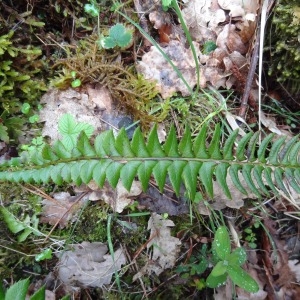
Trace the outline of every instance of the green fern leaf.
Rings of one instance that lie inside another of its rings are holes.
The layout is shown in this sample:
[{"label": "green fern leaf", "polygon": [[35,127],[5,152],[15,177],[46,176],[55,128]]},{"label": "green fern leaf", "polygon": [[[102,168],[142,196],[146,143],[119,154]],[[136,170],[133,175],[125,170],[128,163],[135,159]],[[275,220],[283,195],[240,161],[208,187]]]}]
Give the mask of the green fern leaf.
[{"label": "green fern leaf", "polygon": [[182,179],[187,190],[189,198],[192,199],[194,199],[196,194],[197,189],[197,181],[200,168],[202,164],[203,163],[197,162],[188,162],[184,168],[182,174]]},{"label": "green fern leaf", "polygon": [[291,186],[296,192],[300,194],[300,180],[299,183],[296,181],[295,174],[292,169],[286,169],[285,174],[285,176],[287,180]]},{"label": "green fern leaf", "polygon": [[[189,127],[185,131],[179,143],[177,139],[175,130],[172,126],[164,143],[160,144],[156,128],[152,129],[147,139],[144,138],[140,129],[135,130],[131,142],[122,128],[116,138],[111,130],[103,132],[94,139],[94,145],[90,142],[88,133],[77,133],[77,139],[70,150],[64,141],[56,141],[52,148],[47,145],[42,149],[23,156],[1,164],[0,181],[47,183],[51,181],[57,184],[73,182],[77,185],[88,183],[93,179],[101,188],[106,180],[112,187],[116,187],[119,181],[129,190],[135,177],[140,180],[143,190],[147,189],[152,175],[162,192],[168,176],[175,193],[179,196],[183,184],[190,199],[194,199],[197,191],[202,188],[211,199],[214,195],[213,186],[216,181],[222,189],[225,195],[230,199],[232,186],[228,186],[229,179],[240,192],[247,195],[246,187],[252,191],[258,197],[269,195],[271,191],[276,194],[280,190],[287,194],[290,188],[299,193],[300,171],[299,160],[300,143],[297,136],[285,143],[286,137],[279,137],[276,141],[273,133],[265,137],[259,146],[257,142],[259,134],[250,132],[238,142],[238,130],[234,131],[225,139],[224,148],[220,147],[221,128],[218,124],[213,134],[209,146],[207,146],[208,135],[206,126],[202,127],[193,141]],[[71,125],[77,130],[76,124]],[[69,130],[68,126],[63,130]]]},{"label": "green fern leaf", "polygon": [[266,156],[266,151],[269,144],[273,139],[275,135],[273,132],[272,134],[271,134],[264,138],[257,152],[257,155],[258,159],[261,163],[265,163],[267,161]]},{"label": "green fern leaf", "polygon": [[263,172],[264,168],[262,166],[258,165],[253,168],[253,175],[259,187],[263,192],[263,193],[269,197],[270,196],[269,192],[264,183],[262,179],[263,177]]},{"label": "green fern leaf", "polygon": [[255,152],[256,150],[258,140],[260,133],[261,132],[255,132],[251,138],[248,144],[247,151],[247,155],[248,161],[252,162],[256,160]]},{"label": "green fern leaf", "polygon": [[121,156],[126,157],[135,157],[135,155],[131,148],[131,146],[127,135],[124,127],[122,127],[117,136],[115,140],[115,145],[116,149]]},{"label": "green fern leaf", "polygon": [[106,179],[106,169],[112,162],[112,160],[107,160],[101,159],[94,168],[93,173],[93,180],[97,183],[99,187],[103,187],[104,184]]},{"label": "green fern leaf", "polygon": [[63,179],[64,182],[69,183],[72,181],[71,174],[71,166],[76,163],[74,162],[70,162],[72,163],[64,164],[64,166],[61,170],[61,175]]},{"label": "green fern leaf", "polygon": [[93,157],[97,154],[96,153],[94,149],[91,145],[89,139],[85,133],[86,132],[82,131],[78,138],[76,150],[77,148],[79,152],[80,152],[82,156],[89,157]]},{"label": "green fern leaf", "polygon": [[123,164],[119,162],[113,161],[106,169],[106,177],[110,185],[114,188],[117,186],[120,176],[120,172],[123,166]]},{"label": "green fern leaf", "polygon": [[266,180],[268,185],[275,194],[278,194],[278,191],[273,183],[272,174],[272,169],[270,167],[266,167],[264,170],[263,175],[264,173],[264,177]]},{"label": "green fern leaf", "polygon": [[128,161],[123,167],[120,172],[120,178],[124,187],[129,191],[131,189],[132,183],[138,172],[138,169],[142,162],[140,161]]},{"label": "green fern leaf", "polygon": [[157,161],[145,161],[141,163],[138,169],[138,170],[137,174],[140,181],[141,182],[143,191],[145,191],[147,190],[151,175],[154,167],[157,163]]},{"label": "green fern leaf", "polygon": [[185,161],[175,160],[168,168],[168,172],[170,181],[174,190],[176,194],[176,196],[179,196],[180,192],[180,188],[182,180],[182,175],[185,165],[186,167],[187,162]]},{"label": "green fern leaf", "polygon": [[226,180],[227,175],[227,171],[230,165],[227,163],[221,163],[220,165],[219,163],[215,169],[215,172],[217,181],[220,185],[223,191],[228,198],[231,199],[231,194],[228,187]]},{"label": "green fern leaf", "polygon": [[275,166],[279,165],[279,161],[278,158],[280,151],[281,147],[284,143],[286,139],[286,136],[282,136],[284,137],[281,137],[274,142],[271,148],[269,156],[269,163]]},{"label": "green fern leaf", "polygon": [[157,126],[153,126],[153,127],[148,137],[147,148],[151,157],[165,157],[166,155],[162,149],[162,147],[159,141],[158,135],[157,132]]},{"label": "green fern leaf", "polygon": [[208,153],[210,154],[210,158],[218,160],[223,158],[220,152],[220,124],[217,124],[215,129],[214,136],[213,134],[212,140],[208,149]]},{"label": "green fern leaf", "polygon": [[80,169],[80,177],[83,183],[87,184],[92,180],[93,174],[93,170],[97,164],[99,162],[96,160],[86,160],[85,162]]},{"label": "green fern leaf", "polygon": [[[115,146],[115,138],[112,130],[108,130],[100,134],[100,135],[102,138],[101,144],[100,147],[103,147],[104,151],[108,157],[119,157],[120,155]],[[97,153],[98,155],[98,152]]]},{"label": "green fern leaf", "polygon": [[192,148],[193,148],[191,136],[191,132],[189,126],[187,126],[184,134],[178,146],[178,148],[182,157],[193,158],[194,156],[194,154]]},{"label": "green fern leaf", "polygon": [[239,142],[236,151],[236,157],[238,161],[244,161],[246,159],[245,150],[246,147],[253,134],[253,132],[250,132],[244,136]]},{"label": "green fern leaf", "polygon": [[51,161],[54,161],[58,159],[58,158],[53,152],[50,146],[46,144],[43,148],[42,151],[42,155],[43,159]]},{"label": "green fern leaf", "polygon": [[298,140],[299,142],[299,135],[296,135],[288,141],[281,151],[280,150],[279,158],[282,164],[288,165],[289,163],[289,159],[290,153],[293,147]]},{"label": "green fern leaf", "polygon": [[60,158],[63,159],[67,159],[72,157],[71,151],[67,150],[63,143],[59,140],[54,143],[53,148],[54,153]]},{"label": "green fern leaf", "polygon": [[276,182],[278,187],[283,191],[284,191],[284,193],[288,194],[287,190],[283,181],[283,175],[284,171],[280,168],[276,167],[278,168],[275,168],[274,172],[275,182]]},{"label": "green fern leaf", "polygon": [[157,163],[153,169],[153,175],[157,184],[159,188],[160,192],[163,192],[163,188],[164,188],[168,171],[169,166],[172,164],[172,161],[166,160],[168,161],[164,161],[162,160]]},{"label": "green fern leaf", "polygon": [[226,140],[225,145],[224,143],[223,151],[224,159],[227,160],[234,160],[233,149],[234,144],[236,140],[239,131],[237,128],[236,130],[232,132]]},{"label": "green fern leaf", "polygon": [[253,168],[253,166],[249,165],[244,165],[242,169],[242,172],[245,180],[248,186],[255,195],[259,198],[262,196],[256,187],[252,179],[252,177],[251,173]]},{"label": "green fern leaf", "polygon": [[164,152],[165,152],[167,157],[178,157],[180,156],[178,152],[178,143],[174,126],[172,126],[166,139],[164,146]]},{"label": "green fern leaf", "polygon": [[296,143],[292,148],[290,152],[289,159],[290,160],[290,164],[295,165],[300,164],[300,154],[299,156],[300,150],[300,141]]},{"label": "green fern leaf", "polygon": [[241,183],[239,177],[239,172],[242,168],[242,166],[237,164],[233,164],[229,169],[229,173],[233,182],[235,186],[242,194],[246,195],[248,194],[246,190],[242,184]]},{"label": "green fern leaf", "polygon": [[215,165],[216,167],[216,162],[204,162],[199,171],[200,178],[204,186],[206,191],[210,198],[213,198],[213,185],[212,181],[214,170]]},{"label": "green fern leaf", "polygon": [[134,133],[132,139],[131,146],[136,157],[146,158],[150,156],[149,152],[148,151],[142,134],[140,128],[137,128]]},{"label": "green fern leaf", "polygon": [[210,157],[207,151],[206,143],[206,139],[207,127],[203,125],[199,133],[195,139],[193,147],[194,152],[195,156],[196,157],[200,158],[207,159]]}]

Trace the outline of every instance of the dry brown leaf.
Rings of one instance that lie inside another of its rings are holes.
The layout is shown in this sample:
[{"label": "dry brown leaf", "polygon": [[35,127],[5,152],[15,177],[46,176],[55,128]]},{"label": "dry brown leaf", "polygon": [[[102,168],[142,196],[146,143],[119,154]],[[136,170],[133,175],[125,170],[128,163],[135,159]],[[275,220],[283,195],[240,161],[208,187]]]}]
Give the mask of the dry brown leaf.
[{"label": "dry brown leaf", "polygon": [[218,7],[217,3],[213,4],[212,1],[200,0],[189,0],[182,12],[182,14],[185,20],[187,26],[193,39],[198,42],[203,43],[207,41],[215,41],[218,33],[221,27],[218,26],[218,24],[224,22],[226,19],[225,12]]},{"label": "dry brown leaf", "polygon": [[[152,46],[149,52],[143,55],[142,59],[137,66],[137,70],[148,80],[156,81],[156,89],[160,92],[162,97],[165,99],[172,96],[176,92],[180,92],[185,96],[190,94],[190,93],[187,87],[178,76],[170,64],[165,59],[156,47]],[[196,85],[196,68],[191,49],[186,49],[182,43],[172,40],[163,50],[181,72],[191,89]],[[198,45],[195,45],[197,50]]]},{"label": "dry brown leaf", "polygon": [[243,199],[250,198],[257,198],[257,196],[248,188],[246,183],[244,179],[240,173],[239,175],[239,179],[241,183],[244,187],[248,194],[249,195],[245,195],[238,190],[233,183],[231,177],[228,175],[226,179],[228,187],[231,193],[232,199],[230,199],[224,194],[223,190],[220,186],[217,181],[213,181],[214,199],[208,202],[201,201],[198,205],[198,210],[201,214],[206,215],[210,215],[210,209],[218,210],[222,210],[226,207],[237,209],[243,207],[244,203]]},{"label": "dry brown leaf", "polygon": [[89,97],[89,101],[93,103],[96,108],[102,111],[105,110],[109,113],[112,111],[112,107],[113,101],[111,95],[109,91],[106,87],[101,86],[97,86],[94,88],[91,86],[87,86],[87,92]]},{"label": "dry brown leaf", "polygon": [[107,246],[100,242],[83,242],[80,244],[69,245],[71,250],[64,251],[59,258],[59,262],[57,267],[59,279],[65,284],[71,286],[100,287],[111,282],[112,275],[126,263],[126,258],[122,249],[119,249],[114,252],[114,260],[111,255],[107,254]]},{"label": "dry brown leaf", "polygon": [[78,212],[79,212],[81,207],[88,201],[88,197],[86,194],[83,198],[82,195],[72,196],[66,192],[62,192],[53,194],[53,200],[47,199],[43,199],[42,203],[43,205],[42,215],[40,221],[44,223],[49,223],[50,225],[54,225],[58,223],[59,227],[62,228],[66,227],[68,223],[76,221]]},{"label": "dry brown leaf", "polygon": [[108,204],[112,207],[115,212],[121,213],[124,209],[126,207],[131,204],[135,196],[138,196],[142,191],[141,183],[138,181],[133,181],[130,191],[127,191],[120,181],[114,190],[106,181],[102,188],[99,187],[93,179],[88,185],[84,185],[75,188],[75,192],[88,192],[87,196],[90,201],[96,201],[101,200]]},{"label": "dry brown leaf", "polygon": [[164,219],[160,214],[153,213],[150,218],[148,222],[148,230],[150,230],[150,241],[147,245],[147,248],[153,247],[152,254],[148,263],[135,275],[133,280],[139,278],[145,274],[149,274],[154,273],[157,275],[161,274],[166,269],[174,267],[176,262],[176,259],[180,250],[181,243],[179,239],[171,236],[171,227],[175,226],[172,220]]},{"label": "dry brown leaf", "polygon": [[80,93],[75,90],[70,88],[66,90],[62,91],[55,89],[50,90],[41,98],[41,103],[45,104],[43,108],[40,113],[40,121],[45,123],[44,127],[42,132],[43,136],[49,136],[52,140],[56,140],[60,137],[57,129],[57,125],[59,120],[63,114],[69,113],[73,115],[78,122],[83,122],[87,123],[91,125],[96,129],[100,131],[102,128],[102,124],[100,118],[95,113],[94,109],[96,105],[89,97],[86,93]]},{"label": "dry brown leaf", "polygon": [[[181,243],[179,239],[171,236],[171,227],[176,226],[172,221],[168,219],[164,219],[160,214],[153,213],[150,218],[148,222],[148,230],[150,230],[150,236],[156,236],[148,243],[147,247],[148,249],[153,246],[153,250],[151,259],[158,262],[160,267],[162,271],[168,268],[172,268],[175,264],[177,256],[179,252],[179,247]],[[159,275],[158,273],[155,274]]]}]

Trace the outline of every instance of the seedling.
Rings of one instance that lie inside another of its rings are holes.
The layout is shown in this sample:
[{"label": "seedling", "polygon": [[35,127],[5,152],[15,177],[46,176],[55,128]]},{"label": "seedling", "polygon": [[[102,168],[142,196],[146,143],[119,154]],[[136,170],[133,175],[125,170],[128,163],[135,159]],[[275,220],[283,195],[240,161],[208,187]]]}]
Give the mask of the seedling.
[{"label": "seedling", "polygon": [[125,26],[119,23],[117,23],[117,24],[111,27],[109,31],[109,36],[105,37],[102,37],[99,42],[102,47],[106,49],[111,49],[117,46],[122,47],[120,48],[125,48],[129,46],[132,40],[132,33],[128,30],[127,30]]},{"label": "seedling", "polygon": [[81,85],[82,84],[80,79],[76,78],[76,73],[77,72],[73,71],[72,70],[71,75],[73,79],[72,83],[71,81],[71,86],[74,88],[80,87]]},{"label": "seedling", "polygon": [[89,3],[84,5],[84,11],[93,17],[98,17],[100,12],[99,6],[98,5],[96,1],[92,1]]},{"label": "seedling", "polygon": [[212,250],[214,259],[216,262],[216,264],[208,277],[206,281],[207,286],[211,288],[215,288],[225,284],[228,276],[233,282],[233,283],[247,291],[253,293],[257,292],[259,289],[257,282],[246,272],[240,266],[245,263],[246,259],[246,254],[245,250],[241,247],[231,251],[231,247],[230,238],[227,230],[225,226],[222,226],[217,229],[215,236],[215,239],[212,244]]},{"label": "seedling", "polygon": [[248,246],[253,249],[255,249],[257,247],[256,240],[257,242],[256,233],[254,231],[253,226],[255,229],[259,228],[260,224],[257,220],[252,226],[245,229],[244,230],[244,231],[246,234],[245,240],[248,242]]}]

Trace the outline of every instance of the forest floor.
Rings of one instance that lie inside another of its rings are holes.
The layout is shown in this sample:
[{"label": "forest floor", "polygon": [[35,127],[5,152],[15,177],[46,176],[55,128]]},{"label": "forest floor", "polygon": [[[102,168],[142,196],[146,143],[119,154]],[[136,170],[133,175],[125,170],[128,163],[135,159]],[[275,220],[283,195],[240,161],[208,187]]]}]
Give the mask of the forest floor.
[{"label": "forest floor", "polygon": [[[0,134],[0,160],[3,165],[0,170],[0,275],[2,282],[0,299],[8,300],[15,283],[30,278],[24,286],[25,294],[17,299],[65,299],[300,299],[300,141],[300,71],[299,42],[300,28],[299,7],[296,2],[264,1],[191,0],[183,4],[174,0],[116,1],[107,0],[19,1],[2,0],[0,4],[0,95],[1,99]],[[33,174],[29,180],[13,180],[7,174],[18,166],[4,164],[12,158],[29,156],[34,153],[63,156],[53,141],[60,139],[67,153],[63,158],[71,160],[80,143],[84,144],[82,153],[97,152],[99,134],[111,129],[101,141],[108,157],[121,153],[118,165],[113,164],[105,170],[102,184],[96,182],[101,176],[88,165],[75,166],[65,175],[63,169],[48,175],[49,181]],[[46,296],[42,293],[32,297],[41,287],[45,287]],[[124,171],[129,159],[136,160]],[[157,162],[161,158],[160,170]]]}]

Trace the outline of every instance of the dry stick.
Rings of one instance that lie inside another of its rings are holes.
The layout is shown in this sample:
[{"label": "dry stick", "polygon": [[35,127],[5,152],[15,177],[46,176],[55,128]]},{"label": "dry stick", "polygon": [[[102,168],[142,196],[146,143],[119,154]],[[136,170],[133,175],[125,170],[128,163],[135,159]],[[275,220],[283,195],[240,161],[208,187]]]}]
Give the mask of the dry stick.
[{"label": "dry stick", "polygon": [[239,116],[244,119],[245,118],[246,110],[248,106],[248,101],[255,72],[259,56],[258,53],[260,41],[259,43],[260,34],[260,31],[258,28],[257,33],[256,40],[254,49],[251,60],[250,67],[245,86],[240,108],[239,112]]}]

